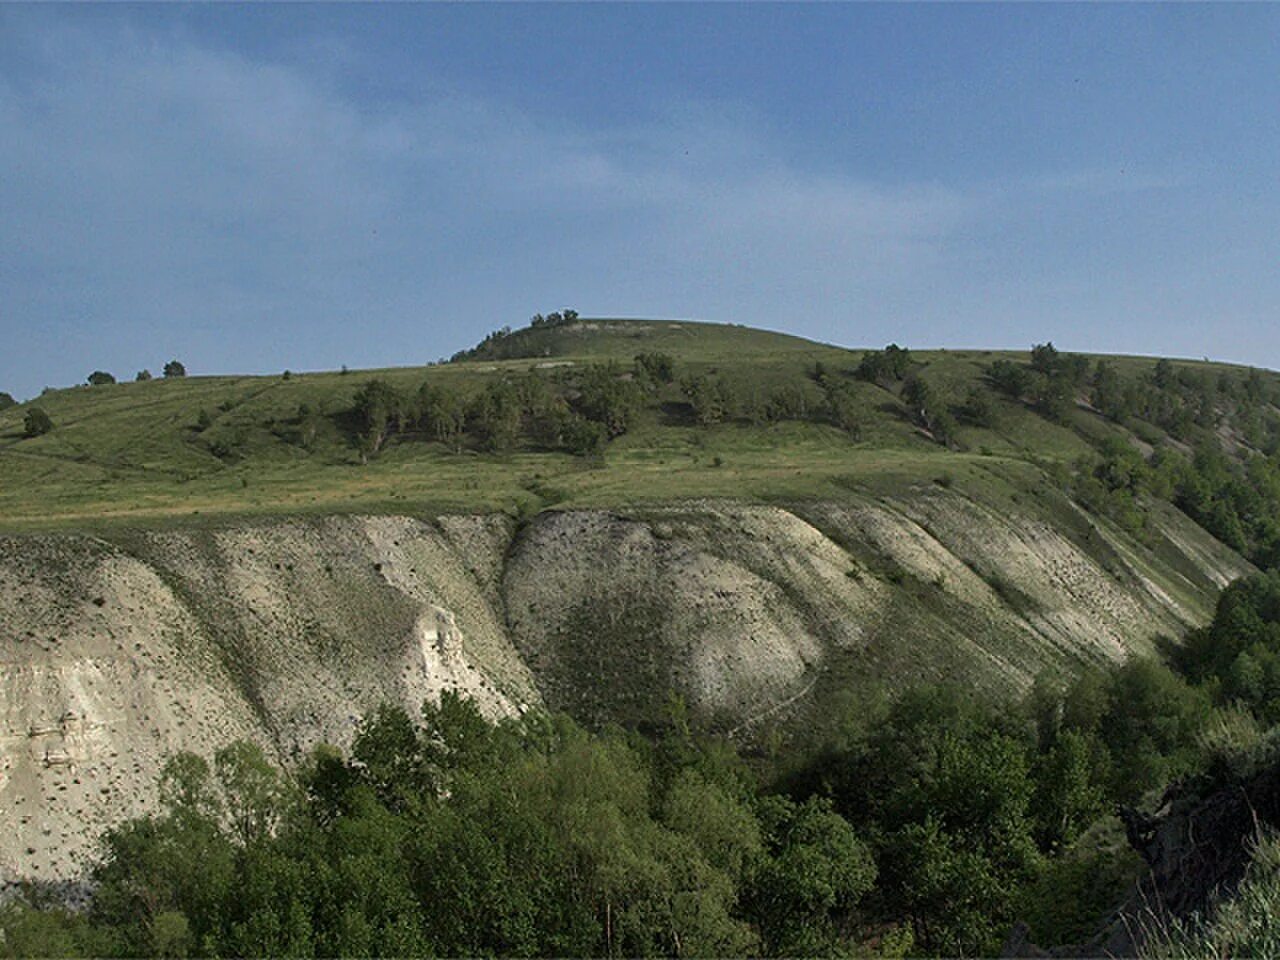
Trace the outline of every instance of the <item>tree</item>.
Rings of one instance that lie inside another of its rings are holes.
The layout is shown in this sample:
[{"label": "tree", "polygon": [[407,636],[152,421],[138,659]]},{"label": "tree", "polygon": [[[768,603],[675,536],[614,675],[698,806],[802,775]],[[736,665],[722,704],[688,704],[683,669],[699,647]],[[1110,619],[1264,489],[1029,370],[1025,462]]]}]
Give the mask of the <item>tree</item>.
[{"label": "tree", "polygon": [[559,425],[559,432],[562,444],[567,451],[578,456],[589,456],[599,453],[610,439],[605,425],[587,419],[577,414],[569,414]]},{"label": "tree", "polygon": [[903,389],[902,396],[914,419],[934,436],[939,443],[950,446],[955,437],[956,422],[937,392],[926,380],[914,374],[906,382]]},{"label": "tree", "polygon": [[29,438],[40,436],[49,433],[53,428],[53,423],[48,414],[41,407],[32,407],[27,412],[24,419],[24,435]]},{"label": "tree", "polygon": [[1054,850],[1069,845],[1091,824],[1106,812],[1108,799],[1105,787],[1109,776],[1109,754],[1095,735],[1065,729],[1049,749],[1038,758],[1036,767],[1034,809],[1038,825],[1038,838],[1043,849]]},{"label": "tree", "polygon": [[767,952],[776,955],[811,955],[832,953],[833,920],[854,906],[873,886],[877,870],[867,847],[858,839],[849,823],[832,810],[829,801],[814,797],[799,805],[783,796],[766,798],[760,805],[760,818],[767,854],[758,867],[747,898],[749,912],[760,926]]},{"label": "tree", "polygon": [[1033,369],[1047,376],[1052,376],[1058,372],[1059,362],[1060,357],[1059,352],[1051,341],[1044,344],[1034,345],[1031,349],[1031,365]]},{"label": "tree", "polygon": [[148,369],[141,369],[135,376],[135,382],[145,382],[153,379],[152,375]]},{"label": "tree", "polygon": [[902,348],[895,344],[890,344],[882,351],[870,351],[863,355],[856,373],[860,379],[886,386],[891,382],[904,379],[909,371],[912,363],[909,350]]},{"label": "tree", "polygon": [[224,796],[233,834],[244,847],[271,835],[279,815],[283,790],[280,775],[268,761],[259,746],[241,739],[217,751],[214,765]]},{"label": "tree", "polygon": [[853,391],[833,378],[825,378],[822,382],[826,396],[827,412],[833,423],[856,440],[860,436],[862,424],[862,412],[861,405]]},{"label": "tree", "polygon": [[424,383],[418,393],[418,415],[420,428],[431,434],[440,442],[455,448],[459,448],[461,439],[466,423],[466,405],[458,394]]},{"label": "tree", "polygon": [[1042,415],[1051,420],[1058,421],[1064,419],[1071,408],[1071,399],[1068,386],[1062,378],[1035,372],[1031,377],[1030,391],[1033,404]]},{"label": "tree", "polygon": [[0,411],[14,406],[18,403],[13,396],[6,392],[0,391]]},{"label": "tree", "polygon": [[486,446],[492,451],[505,451],[514,446],[519,436],[523,417],[523,409],[513,385],[506,380],[490,383],[482,394],[474,398],[469,406],[468,419]]},{"label": "tree", "polygon": [[361,423],[362,429],[360,440],[362,459],[366,460],[379,452],[389,435],[393,423],[403,415],[403,400],[397,391],[383,379],[369,380],[357,393],[354,400],[355,412]]},{"label": "tree", "polygon": [[736,414],[737,401],[732,389],[721,377],[704,374],[686,377],[681,386],[699,424],[705,426],[718,423]]},{"label": "tree", "polygon": [[186,376],[186,370],[184,365],[179,361],[175,359],[165,364],[163,370],[163,374],[165,378],[173,378]]},{"label": "tree", "polygon": [[96,370],[87,377],[87,382],[91,385],[97,386],[117,383],[115,377],[106,371]]},{"label": "tree", "polygon": [[634,381],[624,376],[615,363],[592,365],[584,370],[579,386],[580,394],[577,405],[583,415],[588,419],[604,425],[610,437],[616,437],[626,432],[633,424],[643,404],[643,399],[640,389]]},{"label": "tree", "polygon": [[1118,423],[1132,412],[1131,396],[1123,380],[1110,363],[1099,360],[1094,371],[1092,399],[1093,405],[1104,416]]},{"label": "tree", "polygon": [[938,402],[937,396],[931,385],[921,377],[914,376],[905,383],[902,393],[902,398],[914,418],[922,425],[928,427],[931,412],[936,409]]}]

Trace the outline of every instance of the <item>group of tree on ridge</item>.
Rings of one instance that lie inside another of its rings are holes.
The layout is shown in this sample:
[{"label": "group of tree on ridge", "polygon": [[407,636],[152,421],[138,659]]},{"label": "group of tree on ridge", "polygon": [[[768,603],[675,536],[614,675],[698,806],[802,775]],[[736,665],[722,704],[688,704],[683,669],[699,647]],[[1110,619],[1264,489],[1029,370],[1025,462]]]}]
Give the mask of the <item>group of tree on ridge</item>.
[{"label": "group of tree on ridge", "polygon": [[[92,386],[99,386],[117,383],[115,376],[108,372],[100,370],[96,370],[87,377],[87,383]],[[163,368],[163,377],[168,378],[178,378],[186,376],[185,366],[179,361],[175,359],[166,363]],[[150,371],[144,368],[135,375],[135,382],[144,382],[154,379]]]}]

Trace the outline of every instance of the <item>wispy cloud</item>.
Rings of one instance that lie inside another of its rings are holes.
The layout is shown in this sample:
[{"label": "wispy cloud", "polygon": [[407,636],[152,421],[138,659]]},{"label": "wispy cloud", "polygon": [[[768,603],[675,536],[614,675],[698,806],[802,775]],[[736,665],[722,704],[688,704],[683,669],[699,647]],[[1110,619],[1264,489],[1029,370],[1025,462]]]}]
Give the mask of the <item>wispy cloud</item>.
[{"label": "wispy cloud", "polygon": [[[964,185],[866,178],[830,162],[808,164],[742,103],[672,103],[655,118],[588,125],[571,117],[526,112],[436,80],[415,100],[370,98],[303,54],[268,61],[180,35],[126,29],[86,31],[43,19],[41,29],[20,36],[22,62],[0,65],[0,315],[11,349],[0,358],[0,389],[29,394],[46,382],[66,384],[103,365],[125,374],[180,353],[194,370],[264,370],[421,361],[452,350],[534,311],[571,303],[583,311],[691,316],[780,326],[847,342],[972,339],[976,320],[1001,335],[1029,310],[1064,321],[1079,318],[1048,303],[1046,291],[1082,289],[1087,273],[1064,279],[1035,246],[1086,207],[1110,215],[1122,198],[1177,185],[1157,172],[1099,168],[1053,171],[1002,182]],[[356,64],[362,55],[340,43],[323,46],[328,60]]]},{"label": "wispy cloud", "polygon": [[[825,271],[906,270],[965,215],[966,199],[938,185],[885,185],[799,170],[733,107],[687,106],[661,121],[589,130],[553,117],[530,116],[441,86],[433,97],[414,103],[362,103],[321,74],[178,40],[126,31],[92,36],[69,28],[32,37],[32,63],[23,74],[0,70],[2,258],[12,265],[0,290],[3,321],[96,332],[104,355],[123,370],[159,338],[167,349],[208,352],[197,367],[329,363],[352,350],[344,326],[357,319],[394,350],[415,344],[411,357],[371,349],[359,361],[415,360],[433,338],[441,351],[544,305],[549,290],[605,307],[700,312],[723,302],[724,285],[790,287],[794,296]],[[47,377],[78,378],[79,372],[24,357],[5,376],[22,381],[23,371],[44,365]],[[244,340],[235,348],[219,338],[229,332]],[[435,321],[434,338],[413,321]]]}]

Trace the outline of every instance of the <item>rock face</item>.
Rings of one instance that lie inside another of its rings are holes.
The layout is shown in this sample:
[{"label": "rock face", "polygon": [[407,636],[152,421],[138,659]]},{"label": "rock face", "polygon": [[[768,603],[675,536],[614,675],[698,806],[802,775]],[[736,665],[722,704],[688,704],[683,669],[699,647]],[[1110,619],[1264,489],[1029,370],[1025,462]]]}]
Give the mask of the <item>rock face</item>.
[{"label": "rock face", "polygon": [[104,826],[147,810],[164,757],[181,748],[208,754],[235,738],[252,737],[287,764],[321,742],[348,743],[359,715],[387,700],[415,709],[447,688],[464,691],[492,718],[539,706],[566,710],[586,722],[651,723],[672,694],[682,695],[702,725],[747,737],[764,722],[800,723],[851,679],[874,679],[894,686],[949,677],[1007,694],[1025,689],[1039,671],[1121,658],[1209,617],[1217,587],[1248,570],[1247,564],[1175,512],[1156,512],[1145,544],[1089,519],[1061,499],[1017,507],[981,502],[930,484],[893,495],[790,507],[704,502],[651,506],[622,513],[586,510],[542,513],[521,527],[503,516],[296,518],[194,531],[133,531],[104,538],[73,535],[0,539],[0,882],[22,877],[68,881],[81,875]]}]

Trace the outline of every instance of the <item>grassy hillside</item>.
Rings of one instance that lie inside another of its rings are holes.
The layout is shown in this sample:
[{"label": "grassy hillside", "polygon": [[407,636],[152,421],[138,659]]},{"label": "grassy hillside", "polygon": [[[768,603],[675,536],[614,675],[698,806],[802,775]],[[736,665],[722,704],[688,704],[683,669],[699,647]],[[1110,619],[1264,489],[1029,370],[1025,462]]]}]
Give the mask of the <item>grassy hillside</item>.
[{"label": "grassy hillside", "polygon": [[[695,728],[798,751],[828,736],[864,695],[947,681],[1006,702],[1043,676],[1064,676],[1147,652],[1209,618],[1218,589],[1280,550],[1280,383],[1274,375],[1210,364],[967,351],[854,351],[739,327],[643,321],[588,321],[491,336],[469,357],[429,367],[269,377],[191,377],[58,390],[0,413],[0,698],[15,707],[0,722],[0,807],[28,811],[0,846],[0,885],[9,877],[75,878],[89,849],[85,825],[114,823],[145,810],[164,753],[184,747],[210,753],[231,736],[251,736],[288,761],[322,741],[348,743],[358,716],[389,700],[413,710],[448,687],[472,695],[495,717],[541,704],[590,724],[656,728],[678,694]],[[53,429],[30,437],[24,423],[34,406],[48,414]]]},{"label": "grassy hillside", "polygon": [[[1173,376],[1211,385],[1213,414],[1174,432],[1139,415],[1111,421],[1090,407],[1091,374],[1071,385],[1066,404],[1053,419],[1037,411],[1033,397],[1002,394],[990,383],[990,364],[1001,359],[1026,366],[1028,355],[969,351],[913,353],[905,378],[862,379],[856,374],[865,352],[823,345],[786,335],[732,326],[672,322],[591,320],[490,338],[471,359],[426,367],[262,377],[191,377],[58,390],[0,412],[0,528],[12,531],[314,512],[530,511],[552,506],[601,506],[702,497],[799,500],[837,497],[852,488],[874,492],[919,479],[961,482],[1075,462],[1118,438],[1148,453],[1160,446],[1185,452],[1207,439],[1237,454],[1273,444],[1280,420],[1272,401],[1280,388],[1275,376],[1214,364],[1174,362]],[[442,443],[409,414],[374,457],[362,455],[363,422],[355,406],[356,393],[373,378],[384,381],[411,405],[423,382],[471,404],[497,384],[538,380],[557,404],[573,406],[591,365],[613,362],[607,378],[631,382],[633,357],[643,352],[667,354],[674,362],[673,382],[646,384],[626,430],[589,456],[574,455],[538,437],[530,408],[510,444],[487,443],[471,429],[456,443]],[[701,423],[681,382],[704,375],[734,395],[721,422]],[[945,439],[903,396],[910,379],[927,380],[937,409],[953,411]],[[1109,367],[1136,391],[1155,374],[1154,360],[1114,357]],[[55,428],[43,436],[24,437],[24,417],[35,405],[47,412]],[[965,420],[964,404],[974,392],[986,399],[986,417]],[[843,421],[827,411],[834,383],[845,406]]]}]

